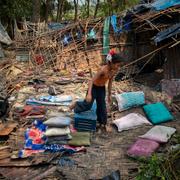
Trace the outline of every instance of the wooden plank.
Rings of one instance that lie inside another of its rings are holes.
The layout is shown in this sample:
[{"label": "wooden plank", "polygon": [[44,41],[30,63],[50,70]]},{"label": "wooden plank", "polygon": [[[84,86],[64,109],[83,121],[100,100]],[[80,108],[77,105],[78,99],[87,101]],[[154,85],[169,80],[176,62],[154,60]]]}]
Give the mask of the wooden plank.
[{"label": "wooden plank", "polygon": [[7,124],[0,124],[0,136],[8,136],[14,129],[17,125],[16,123],[9,123]]}]

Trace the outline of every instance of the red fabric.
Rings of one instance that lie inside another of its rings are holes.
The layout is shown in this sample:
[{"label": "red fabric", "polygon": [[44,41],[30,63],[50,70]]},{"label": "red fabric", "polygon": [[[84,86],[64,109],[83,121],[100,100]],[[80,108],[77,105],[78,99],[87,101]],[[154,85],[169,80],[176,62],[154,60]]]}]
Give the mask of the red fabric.
[{"label": "red fabric", "polygon": [[44,115],[46,112],[45,106],[35,106],[25,105],[22,112],[19,113],[20,116],[25,116],[30,115],[28,116],[35,115]]},{"label": "red fabric", "polygon": [[44,139],[43,141],[42,138],[44,134],[43,135],[42,131],[38,130],[40,129],[34,128],[35,129],[31,128],[28,133],[29,137],[29,139],[32,139],[33,140],[33,144],[43,144],[44,143]]},{"label": "red fabric", "polygon": [[36,63],[39,65],[43,64],[44,60],[44,57],[41,55],[36,55],[35,58]]},{"label": "red fabric", "polygon": [[109,51],[109,54],[111,54],[111,56],[115,54],[116,54],[115,50],[113,49]]}]

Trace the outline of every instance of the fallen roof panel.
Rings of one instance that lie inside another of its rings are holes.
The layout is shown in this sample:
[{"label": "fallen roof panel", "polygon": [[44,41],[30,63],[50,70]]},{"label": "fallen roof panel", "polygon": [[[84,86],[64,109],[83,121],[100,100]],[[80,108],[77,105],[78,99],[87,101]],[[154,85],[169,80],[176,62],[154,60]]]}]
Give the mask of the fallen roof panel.
[{"label": "fallen roof panel", "polygon": [[180,33],[180,23],[179,23],[177,24],[176,24],[165,30],[158,33],[153,39],[155,43],[156,43],[160,42],[164,40]]},{"label": "fallen roof panel", "polygon": [[166,9],[173,6],[180,5],[180,0],[158,0],[151,4],[152,6],[153,7],[158,11]]}]

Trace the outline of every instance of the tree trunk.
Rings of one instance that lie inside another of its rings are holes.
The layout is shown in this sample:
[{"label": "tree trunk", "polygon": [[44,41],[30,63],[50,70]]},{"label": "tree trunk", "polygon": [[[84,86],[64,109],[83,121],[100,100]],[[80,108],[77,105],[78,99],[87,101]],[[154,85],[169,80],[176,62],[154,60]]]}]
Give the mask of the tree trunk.
[{"label": "tree trunk", "polygon": [[74,0],[75,13],[74,16],[74,21],[77,21],[78,11],[78,0]]},{"label": "tree trunk", "polygon": [[89,18],[90,12],[90,0],[87,0],[87,18]]},{"label": "tree trunk", "polygon": [[123,9],[125,9],[126,5],[126,0],[123,0]]},{"label": "tree trunk", "polygon": [[51,0],[46,0],[46,7],[45,18],[45,22],[48,22],[48,18],[50,11],[51,8],[50,5]]},{"label": "tree trunk", "polygon": [[58,0],[58,8],[57,13],[56,22],[59,21],[63,20],[62,19],[63,9],[64,4],[64,0]]},{"label": "tree trunk", "polygon": [[100,0],[97,0],[97,4],[96,5],[94,14],[94,18],[96,18],[99,6]]},{"label": "tree trunk", "polygon": [[36,23],[39,22],[40,22],[40,8],[41,4],[40,0],[33,0],[33,9],[32,22]]},{"label": "tree trunk", "polygon": [[108,2],[109,10],[109,14],[107,15],[111,16],[113,13],[112,5],[112,1],[110,0],[106,1]]}]

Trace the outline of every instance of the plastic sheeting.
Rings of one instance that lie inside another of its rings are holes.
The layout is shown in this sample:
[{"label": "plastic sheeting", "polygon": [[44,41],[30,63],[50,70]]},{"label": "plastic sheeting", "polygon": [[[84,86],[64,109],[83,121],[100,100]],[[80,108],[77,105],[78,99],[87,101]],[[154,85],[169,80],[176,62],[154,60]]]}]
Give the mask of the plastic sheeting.
[{"label": "plastic sheeting", "polygon": [[160,32],[153,38],[155,43],[156,43],[160,42],[164,40],[180,33],[180,23],[176,24],[169,28],[165,30]]},{"label": "plastic sheeting", "polygon": [[111,24],[115,33],[120,33],[125,31],[129,31],[131,27],[130,28],[131,21],[131,17],[130,15],[126,15],[125,17],[120,19],[120,21],[119,26],[117,22],[117,17],[116,15],[112,15],[111,18]]},{"label": "plastic sheeting", "polygon": [[48,24],[48,28],[54,30],[59,30],[65,27],[67,24],[58,23],[54,23],[52,22]]},{"label": "plastic sheeting", "polygon": [[153,7],[157,10],[159,11],[162,10],[166,9],[173,6],[180,5],[180,0],[158,0],[151,4],[152,6]]},{"label": "plastic sheeting", "polygon": [[122,20],[121,18],[120,27],[117,27],[117,16],[116,15],[112,15],[111,18],[111,24],[115,33],[119,33],[122,32]]},{"label": "plastic sheeting", "polygon": [[0,21],[0,42],[4,43],[5,44],[9,45],[13,42],[12,41],[5,29],[1,23]]},{"label": "plastic sheeting", "polygon": [[0,58],[3,58],[4,56],[3,50],[1,46],[1,43],[0,46]]}]

